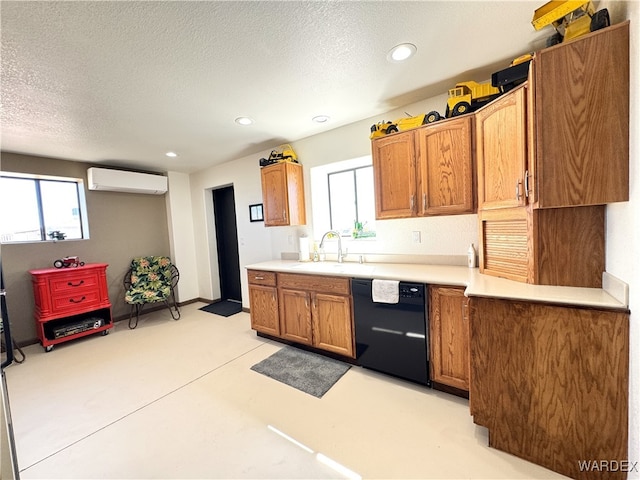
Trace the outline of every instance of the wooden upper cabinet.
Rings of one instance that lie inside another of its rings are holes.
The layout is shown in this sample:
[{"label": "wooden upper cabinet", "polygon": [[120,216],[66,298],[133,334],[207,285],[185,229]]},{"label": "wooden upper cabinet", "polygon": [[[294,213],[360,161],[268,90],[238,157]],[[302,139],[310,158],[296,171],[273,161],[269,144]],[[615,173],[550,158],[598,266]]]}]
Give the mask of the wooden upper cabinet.
[{"label": "wooden upper cabinet", "polygon": [[418,169],[418,214],[423,215],[456,214],[471,213],[475,212],[472,136],[472,126],[473,116],[452,119],[415,130],[416,153]]},{"label": "wooden upper cabinet", "polygon": [[524,85],[507,93],[487,106],[477,111],[475,115],[476,133],[476,154],[478,169],[478,209],[509,208],[526,205],[527,161],[526,85]]},{"label": "wooden upper cabinet", "polygon": [[543,208],[583,205],[593,205],[629,200],[629,22],[627,21],[538,52],[532,63],[534,116],[535,127],[533,139],[535,143],[537,197],[538,207]]},{"label": "wooden upper cabinet", "polygon": [[531,203],[534,208],[552,208],[597,205],[629,200],[629,22],[625,22],[537,52],[532,61],[528,84],[521,86],[476,112],[476,152],[478,168],[478,209],[511,208]]},{"label": "wooden upper cabinet", "polygon": [[374,178],[376,213],[377,219],[410,217],[414,215],[416,198],[415,154],[414,135],[413,131],[408,131],[386,136],[372,141],[372,155]]},{"label": "wooden upper cabinet", "polygon": [[472,116],[445,120],[436,124],[425,125],[416,129],[386,136],[372,141],[372,147],[376,208],[376,219],[403,218],[417,216],[462,214],[475,212],[472,136]]},{"label": "wooden upper cabinet", "polygon": [[263,207],[265,226],[304,225],[306,221],[303,174],[302,164],[288,162],[282,162],[261,168],[261,179],[264,209]]}]

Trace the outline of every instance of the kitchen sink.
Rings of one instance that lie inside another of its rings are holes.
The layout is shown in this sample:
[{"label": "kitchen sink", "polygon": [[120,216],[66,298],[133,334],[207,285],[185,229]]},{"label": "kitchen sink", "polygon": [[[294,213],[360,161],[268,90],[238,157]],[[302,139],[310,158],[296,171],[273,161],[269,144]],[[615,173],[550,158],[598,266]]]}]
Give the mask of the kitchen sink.
[{"label": "kitchen sink", "polygon": [[373,273],[375,268],[373,265],[362,264],[351,262],[340,263],[336,262],[303,262],[294,265],[290,268],[305,271],[311,273],[319,272],[320,273],[337,273],[341,274],[362,276],[363,275],[369,275]]}]

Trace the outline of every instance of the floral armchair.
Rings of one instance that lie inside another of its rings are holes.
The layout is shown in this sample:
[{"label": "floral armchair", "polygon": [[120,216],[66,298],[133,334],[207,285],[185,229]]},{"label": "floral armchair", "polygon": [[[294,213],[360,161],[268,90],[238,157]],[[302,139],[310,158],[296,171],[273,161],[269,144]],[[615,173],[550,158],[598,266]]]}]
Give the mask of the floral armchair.
[{"label": "floral armchair", "polygon": [[[131,267],[124,278],[125,296],[125,302],[131,305],[129,324],[130,329],[136,328],[141,311],[146,304],[163,302],[169,310],[173,319],[178,321],[180,314],[175,295],[175,288],[179,280],[179,270],[172,263],[169,257],[161,256],[135,257],[131,263]],[[135,310],[135,321],[132,320]]]}]

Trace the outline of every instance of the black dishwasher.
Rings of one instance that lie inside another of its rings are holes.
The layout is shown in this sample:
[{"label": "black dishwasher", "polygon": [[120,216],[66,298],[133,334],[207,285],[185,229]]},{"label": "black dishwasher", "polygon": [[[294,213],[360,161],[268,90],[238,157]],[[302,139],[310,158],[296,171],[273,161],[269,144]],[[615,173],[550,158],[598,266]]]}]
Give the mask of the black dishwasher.
[{"label": "black dishwasher", "polygon": [[425,385],[430,386],[428,344],[425,288],[424,284],[399,282],[399,297],[397,303],[378,303],[373,301],[372,292],[372,280],[353,278],[352,283],[352,292],[354,304],[354,315],[357,363],[361,366]]}]

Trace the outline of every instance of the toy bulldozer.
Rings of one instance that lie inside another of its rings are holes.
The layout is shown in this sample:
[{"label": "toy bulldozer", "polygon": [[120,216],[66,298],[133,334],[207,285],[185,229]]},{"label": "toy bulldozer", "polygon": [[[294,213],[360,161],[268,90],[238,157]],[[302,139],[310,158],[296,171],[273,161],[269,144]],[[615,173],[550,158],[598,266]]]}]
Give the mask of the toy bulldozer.
[{"label": "toy bulldozer", "polygon": [[267,159],[263,158],[260,159],[259,164],[261,167],[269,165],[276,163],[284,162],[299,163],[296,154],[291,145],[287,144],[283,144],[276,149],[272,150],[268,158]]},{"label": "toy bulldozer", "polygon": [[556,29],[556,33],[547,39],[546,46],[549,47],[577,37],[587,33],[610,26],[610,17],[607,9],[603,9],[596,11],[591,0],[587,1],[551,1],[539,8],[535,10],[532,24],[535,30],[539,30],[548,25],[552,25]]}]

